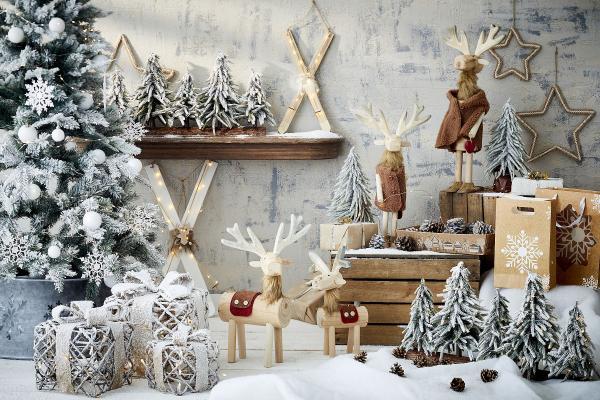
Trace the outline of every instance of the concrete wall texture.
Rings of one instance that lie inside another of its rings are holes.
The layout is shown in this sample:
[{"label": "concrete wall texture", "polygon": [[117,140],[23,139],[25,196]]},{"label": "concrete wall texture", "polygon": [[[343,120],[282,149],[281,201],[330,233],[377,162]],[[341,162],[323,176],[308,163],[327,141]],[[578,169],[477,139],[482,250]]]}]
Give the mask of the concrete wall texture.
[{"label": "concrete wall texture", "polygon": [[[480,30],[493,23],[505,28],[512,24],[512,1],[471,0],[322,0],[318,1],[336,36],[318,74],[322,101],[334,131],[346,137],[345,148],[339,159],[318,161],[221,161],[195,229],[202,271],[221,281],[217,289],[260,287],[261,272],[246,265],[254,256],[221,246],[220,239],[226,236],[225,228],[236,223],[250,226],[263,239],[273,239],[279,222],[288,220],[290,213],[300,214],[314,227],[306,238],[283,253],[294,262],[283,274],[286,288],[308,276],[308,250],[318,248],[318,224],[327,221],[326,211],[333,183],[350,147],[355,146],[374,188],[374,170],[383,149],[372,144],[376,133],[363,127],[349,111],[370,102],[382,109],[394,127],[402,110],[419,101],[432,116],[428,123],[406,137],[413,145],[405,154],[409,188],[408,208],[399,225],[407,225],[438,215],[437,193],[451,182],[454,169],[451,153],[433,149],[439,125],[447,108],[446,90],[455,86],[457,75],[451,63],[458,52],[442,43],[448,28],[455,24],[465,29],[473,48]],[[281,119],[297,88],[297,70],[283,35],[288,25],[299,22],[300,48],[310,58],[323,33],[315,17],[304,19],[310,1],[287,0],[93,0],[97,6],[113,13],[96,24],[107,40],[115,42],[120,34],[127,34],[141,61],[156,51],[164,66],[183,72],[189,70],[200,85],[208,78],[217,51],[224,51],[233,60],[233,75],[243,91],[251,68],[264,74],[264,83],[277,120]],[[600,96],[600,4],[593,0],[517,0],[517,26],[524,40],[539,43],[544,48],[531,62],[532,80],[526,83],[513,76],[499,81],[493,78],[494,61],[480,73],[480,86],[485,89],[492,108],[485,120],[485,141],[489,140],[489,131],[508,97],[518,112],[541,109],[547,92],[554,81],[554,47],[559,46],[558,81],[571,108],[597,108]],[[567,186],[600,189],[600,135],[600,117],[596,117],[580,134],[584,157],[580,164],[556,153],[533,163],[530,167],[563,177]],[[181,214],[194,184],[201,160],[177,161],[159,161]],[[555,104],[546,116],[535,121],[543,140],[567,144],[567,134],[581,119],[561,113]],[[305,131],[319,128],[309,105],[305,102],[290,130]],[[117,60],[133,90],[139,79],[122,52]],[[475,181],[483,185],[492,183],[484,173],[485,157],[483,151],[476,156]],[[153,201],[152,193],[140,186],[143,198]],[[512,49],[504,53],[508,64],[513,63]],[[531,137],[523,134],[528,149]]]}]

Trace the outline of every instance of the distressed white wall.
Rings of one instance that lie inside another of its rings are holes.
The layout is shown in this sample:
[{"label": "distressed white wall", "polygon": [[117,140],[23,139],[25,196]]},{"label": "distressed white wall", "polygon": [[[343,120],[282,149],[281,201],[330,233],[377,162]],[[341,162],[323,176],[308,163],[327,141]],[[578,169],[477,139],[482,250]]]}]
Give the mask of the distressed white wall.
[{"label": "distressed white wall", "polygon": [[[221,161],[195,230],[203,272],[212,274],[221,282],[219,288],[260,288],[261,273],[246,266],[248,257],[240,252],[222,247],[219,240],[234,222],[251,226],[260,237],[272,238],[279,222],[286,219],[290,213],[302,214],[314,227],[306,239],[285,252],[295,263],[285,274],[286,287],[305,277],[308,264],[307,249],[318,247],[318,224],[327,220],[326,211],[332,185],[349,147],[356,146],[365,169],[371,176],[382,150],[373,145],[374,132],[367,131],[352,115],[350,109],[371,102],[383,109],[392,124],[396,123],[402,109],[419,100],[433,117],[426,126],[408,136],[413,145],[406,155],[409,188],[408,209],[400,224],[410,224],[437,214],[437,192],[450,183],[453,170],[451,154],[433,149],[436,133],[447,107],[446,90],[454,86],[457,75],[450,65],[457,52],[442,43],[448,27],[455,24],[466,29],[473,47],[480,28],[495,23],[504,27],[511,26],[511,1],[406,0],[319,0],[320,5],[337,35],[318,73],[322,101],[334,130],[346,138],[344,154],[336,160],[312,161]],[[302,18],[307,9],[308,0],[94,0],[95,5],[113,13],[96,24],[107,40],[114,42],[122,33],[126,33],[140,58],[144,61],[151,52],[159,54],[164,66],[181,71],[189,69],[199,83],[207,79],[217,51],[222,50],[232,58],[234,78],[244,89],[250,67],[262,73],[276,118],[280,119],[295,92],[296,65],[292,61],[283,35],[288,25]],[[554,78],[554,45],[560,49],[559,82],[571,107],[600,109],[600,8],[595,0],[518,0],[518,25],[524,39],[542,44],[543,50],[532,62],[533,79],[528,83],[512,77],[502,80],[492,79],[493,63],[480,74],[480,86],[485,89],[492,108],[486,120],[486,134],[504,102],[510,97],[516,110],[539,109]],[[579,164],[562,156],[553,155],[533,164],[533,168],[564,177],[567,185],[599,189],[600,117],[596,117],[580,136],[585,159]],[[185,207],[184,192],[190,193],[195,177],[191,175],[183,188],[181,183],[202,161],[159,161],[180,207]],[[540,126],[547,128],[543,136],[554,131],[553,140],[564,140],[565,134],[577,121],[552,112]],[[306,102],[291,128],[296,131],[313,130],[318,126]],[[301,29],[303,51],[322,38],[317,24]],[[476,158],[475,176],[477,183],[490,184],[482,171],[484,156],[481,152]],[[138,80],[122,52],[118,62],[129,76],[131,90]],[[147,199],[153,199],[146,189],[140,189]]]}]

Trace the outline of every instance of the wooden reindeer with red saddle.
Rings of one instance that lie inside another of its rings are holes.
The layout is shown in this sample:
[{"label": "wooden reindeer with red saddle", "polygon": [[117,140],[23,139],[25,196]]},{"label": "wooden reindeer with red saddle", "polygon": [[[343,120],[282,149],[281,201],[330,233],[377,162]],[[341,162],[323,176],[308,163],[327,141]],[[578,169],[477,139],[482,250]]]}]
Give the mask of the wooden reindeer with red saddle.
[{"label": "wooden reindeer with red saddle", "polygon": [[292,214],[288,235],[283,239],[284,222],[279,226],[272,251],[266,251],[261,242],[251,229],[247,226],[247,232],[251,241],[247,241],[243,236],[237,223],[231,228],[226,230],[236,241],[221,239],[223,245],[254,254],[260,257],[260,260],[249,262],[250,267],[261,268],[264,275],[262,292],[242,291],[233,293],[229,292],[223,294],[219,300],[218,312],[221,319],[229,324],[228,329],[228,362],[236,362],[236,331],[239,344],[239,358],[246,358],[245,325],[264,325],[266,329],[266,335],[264,365],[268,368],[272,366],[273,344],[275,348],[275,361],[279,363],[283,362],[282,329],[288,325],[291,318],[290,300],[283,296],[281,277],[283,265],[290,265],[289,261],[280,257],[282,251],[305,235],[310,228],[310,224],[295,232],[302,221],[302,216],[297,217]]}]

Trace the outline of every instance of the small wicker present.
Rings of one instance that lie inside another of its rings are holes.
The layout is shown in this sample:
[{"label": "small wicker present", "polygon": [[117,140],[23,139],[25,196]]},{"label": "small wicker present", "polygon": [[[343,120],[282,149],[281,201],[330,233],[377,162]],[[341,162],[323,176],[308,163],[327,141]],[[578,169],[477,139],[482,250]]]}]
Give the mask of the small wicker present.
[{"label": "small wicker present", "polygon": [[149,387],[165,392],[181,395],[188,392],[199,392],[211,389],[218,381],[219,361],[219,351],[217,343],[209,337],[209,331],[204,329],[192,332],[191,328],[185,325],[181,325],[173,332],[171,340],[154,340],[149,343],[146,349],[146,376]]},{"label": "small wicker present", "polygon": [[52,311],[52,319],[37,325],[34,330],[34,362],[36,373],[36,385],[39,390],[58,390],[69,393],[82,393],[94,398],[109,390],[118,388],[125,384],[130,384],[133,372],[132,355],[132,327],[128,323],[116,321],[121,313],[114,307],[93,308],[92,301],[78,301],[66,306],[57,306]]}]

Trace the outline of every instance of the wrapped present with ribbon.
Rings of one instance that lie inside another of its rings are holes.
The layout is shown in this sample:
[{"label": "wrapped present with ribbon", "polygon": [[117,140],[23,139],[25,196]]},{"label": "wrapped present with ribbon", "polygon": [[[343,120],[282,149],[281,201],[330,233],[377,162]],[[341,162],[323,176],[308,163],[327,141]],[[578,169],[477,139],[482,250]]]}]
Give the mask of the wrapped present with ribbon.
[{"label": "wrapped present with ribbon", "polygon": [[37,325],[34,329],[34,362],[36,373],[36,385],[39,390],[57,390],[68,393],[82,393],[89,396],[96,397],[109,390],[118,388],[125,384],[130,384],[133,373],[132,354],[132,327],[129,323],[121,321],[122,311],[117,304],[95,308],[92,301],[76,301],[67,306],[59,305],[52,310],[52,319]]},{"label": "wrapped present with ribbon", "polygon": [[189,325],[193,329],[208,329],[208,291],[201,289],[194,288],[193,281],[189,274],[169,271],[162,281],[147,270],[125,273],[124,282],[115,284],[112,289],[112,295],[106,299],[105,305],[116,304],[126,309],[128,314],[127,318],[133,327],[133,349],[134,359],[133,363],[135,376],[143,376],[144,372],[143,360],[147,343],[153,339],[162,340],[170,338],[174,330],[181,324]]},{"label": "wrapped present with ribbon", "polygon": [[164,392],[180,395],[190,392],[200,392],[211,389],[218,381],[219,361],[219,350],[216,341],[212,340],[208,330],[204,329],[193,331],[188,325],[179,325],[169,340],[154,340],[149,343],[146,349],[146,377],[151,388]]}]

